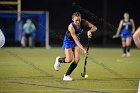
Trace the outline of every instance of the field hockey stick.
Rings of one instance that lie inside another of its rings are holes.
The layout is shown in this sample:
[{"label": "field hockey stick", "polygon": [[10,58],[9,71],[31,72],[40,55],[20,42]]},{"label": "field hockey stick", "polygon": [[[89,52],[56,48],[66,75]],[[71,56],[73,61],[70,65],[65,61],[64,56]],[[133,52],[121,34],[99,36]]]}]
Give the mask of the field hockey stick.
[{"label": "field hockey stick", "polygon": [[90,38],[88,38],[88,42],[87,49],[87,54],[86,52],[85,57],[84,70],[82,74],[81,72],[81,76],[84,77],[85,77],[86,73],[86,68],[88,55],[89,46]]},{"label": "field hockey stick", "polygon": [[118,36],[114,35],[113,34],[112,38],[119,38],[121,35]]}]

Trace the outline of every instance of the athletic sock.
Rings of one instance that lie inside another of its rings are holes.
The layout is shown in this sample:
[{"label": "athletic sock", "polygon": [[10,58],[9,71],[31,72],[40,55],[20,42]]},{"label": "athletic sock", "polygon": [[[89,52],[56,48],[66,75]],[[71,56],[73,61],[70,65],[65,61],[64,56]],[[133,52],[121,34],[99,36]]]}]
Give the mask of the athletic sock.
[{"label": "athletic sock", "polygon": [[126,47],[123,47],[123,53],[126,54]]},{"label": "athletic sock", "polygon": [[130,46],[127,46],[127,52],[130,52]]},{"label": "athletic sock", "polygon": [[77,67],[77,64],[73,62],[68,69],[66,73],[66,76],[71,74],[73,70]]},{"label": "athletic sock", "polygon": [[65,60],[66,57],[61,57],[63,58],[60,58],[57,60],[61,63],[66,63]]}]

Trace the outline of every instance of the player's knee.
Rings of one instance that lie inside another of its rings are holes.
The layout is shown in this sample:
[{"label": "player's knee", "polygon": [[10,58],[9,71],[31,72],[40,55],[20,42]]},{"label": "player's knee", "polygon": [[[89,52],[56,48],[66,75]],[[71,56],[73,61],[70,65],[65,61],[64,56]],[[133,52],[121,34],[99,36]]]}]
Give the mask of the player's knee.
[{"label": "player's knee", "polygon": [[76,64],[78,64],[80,59],[81,58],[75,58],[75,60],[74,60]]},{"label": "player's knee", "polygon": [[74,63],[78,65],[79,61],[74,61]]},{"label": "player's knee", "polygon": [[75,62],[79,62],[80,58],[79,59],[75,59]]},{"label": "player's knee", "polygon": [[70,61],[71,63],[73,59],[71,58],[66,58],[66,62],[70,63]]}]

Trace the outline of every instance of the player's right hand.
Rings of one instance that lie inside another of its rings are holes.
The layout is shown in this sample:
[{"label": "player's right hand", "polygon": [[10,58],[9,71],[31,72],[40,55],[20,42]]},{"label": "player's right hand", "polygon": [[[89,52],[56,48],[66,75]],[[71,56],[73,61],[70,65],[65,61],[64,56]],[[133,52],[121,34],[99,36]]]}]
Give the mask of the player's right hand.
[{"label": "player's right hand", "polygon": [[85,49],[84,51],[85,55],[87,52]]},{"label": "player's right hand", "polygon": [[117,34],[114,36],[119,37],[119,35]]},{"label": "player's right hand", "polygon": [[87,55],[88,55],[88,53],[85,49],[84,51],[84,54]]},{"label": "player's right hand", "polygon": [[112,39],[113,38],[118,38],[120,36],[118,35],[113,35]]}]

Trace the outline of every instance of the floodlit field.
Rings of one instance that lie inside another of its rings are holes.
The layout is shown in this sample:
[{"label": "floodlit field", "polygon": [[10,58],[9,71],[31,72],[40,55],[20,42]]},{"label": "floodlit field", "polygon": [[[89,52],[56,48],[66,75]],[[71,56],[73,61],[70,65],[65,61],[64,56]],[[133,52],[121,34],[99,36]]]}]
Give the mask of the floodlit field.
[{"label": "floodlit field", "polygon": [[43,49],[45,48],[34,48],[32,49],[28,48],[22,49],[24,48],[1,48],[0,51],[0,93],[92,93],[137,93],[138,84],[140,77],[140,51],[136,49],[132,49],[131,52],[131,56],[129,57],[121,57],[121,52],[122,54],[121,48],[91,48],[89,51],[89,55],[87,67],[87,74],[90,76],[86,79],[82,78],[80,74],[83,72],[84,58],[82,54],[80,62],[78,66],[72,74],[71,76],[75,79],[71,82],[66,82],[62,80],[63,76],[65,73],[70,64],[61,64],[61,66],[60,71],[56,71],[53,69],[53,65],[56,57],[59,56],[64,56],[64,51],[59,48]]}]

